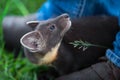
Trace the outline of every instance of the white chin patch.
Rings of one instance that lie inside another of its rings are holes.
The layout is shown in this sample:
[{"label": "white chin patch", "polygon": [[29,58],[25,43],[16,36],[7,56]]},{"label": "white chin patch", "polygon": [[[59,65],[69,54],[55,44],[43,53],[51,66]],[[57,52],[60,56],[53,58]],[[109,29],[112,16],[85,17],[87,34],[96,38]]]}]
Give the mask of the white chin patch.
[{"label": "white chin patch", "polygon": [[69,30],[71,26],[71,21],[69,20],[68,19],[67,24],[65,30],[64,29],[65,32]]},{"label": "white chin patch", "polygon": [[71,21],[69,20],[68,20],[64,30],[63,30],[61,34],[62,36],[70,29],[71,25]]},{"label": "white chin patch", "polygon": [[71,26],[71,21],[69,20],[67,24],[68,30]]}]

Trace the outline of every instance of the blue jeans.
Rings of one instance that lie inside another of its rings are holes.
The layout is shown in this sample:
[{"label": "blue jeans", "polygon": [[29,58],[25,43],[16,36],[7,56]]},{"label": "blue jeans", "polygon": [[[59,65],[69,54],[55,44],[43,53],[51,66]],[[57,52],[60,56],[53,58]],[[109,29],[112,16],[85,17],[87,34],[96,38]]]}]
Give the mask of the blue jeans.
[{"label": "blue jeans", "polygon": [[[38,11],[38,20],[45,20],[49,18],[57,16],[63,13],[67,13],[69,14],[71,18],[79,18],[84,16],[101,15],[107,15],[114,16],[118,17],[119,23],[120,26],[120,0],[49,0],[47,1],[43,4],[43,5]],[[108,49],[106,52],[106,54],[107,58],[117,66],[120,67],[120,32],[118,32],[116,36],[116,40],[113,43],[114,49],[112,50]]]}]

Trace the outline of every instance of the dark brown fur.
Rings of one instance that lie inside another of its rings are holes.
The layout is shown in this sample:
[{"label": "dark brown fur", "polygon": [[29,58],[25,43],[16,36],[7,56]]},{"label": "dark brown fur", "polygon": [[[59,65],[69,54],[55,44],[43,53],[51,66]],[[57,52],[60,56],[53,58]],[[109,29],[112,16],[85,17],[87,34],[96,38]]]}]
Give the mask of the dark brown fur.
[{"label": "dark brown fur", "polygon": [[90,47],[84,51],[82,49],[74,48],[73,45],[69,44],[69,43],[74,41],[77,40],[81,40],[89,42],[93,44],[95,44],[105,46],[109,48],[111,48],[113,47],[112,44],[115,38],[115,36],[119,29],[118,25],[118,21],[117,18],[108,16],[94,16],[90,17],[86,17],[75,20],[72,20],[72,26],[71,28],[65,35],[61,45],[59,49],[58,57],[56,61],[55,60],[55,64],[60,72],[63,74],[64,73],[68,73],[76,71],[79,69],[81,69],[89,66],[90,65],[95,63],[98,62],[98,58],[105,55],[106,49],[108,48],[94,47]]}]

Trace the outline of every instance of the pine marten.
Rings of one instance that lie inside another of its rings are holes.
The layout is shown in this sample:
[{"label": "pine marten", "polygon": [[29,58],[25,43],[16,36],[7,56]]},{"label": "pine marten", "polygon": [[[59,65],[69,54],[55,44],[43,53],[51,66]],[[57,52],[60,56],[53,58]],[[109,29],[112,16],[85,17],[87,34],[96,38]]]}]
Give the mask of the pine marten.
[{"label": "pine marten", "polygon": [[[109,16],[97,16],[85,17],[78,19],[73,19],[71,22],[69,15],[67,14],[63,14],[55,18],[50,19],[43,21],[30,21],[26,23],[33,28],[34,28],[34,31],[29,32],[22,37],[20,41],[24,49],[25,54],[29,60],[33,63],[41,65],[46,64],[53,64],[59,72],[61,74],[65,74],[70,73],[89,66],[94,63],[98,62],[98,58],[105,55],[105,52],[107,48],[111,48],[112,50],[112,44],[115,38],[115,36],[119,29],[118,25],[118,21],[117,18]],[[84,52],[82,48],[80,48],[80,49],[76,47],[76,48],[71,44],[70,43],[75,41],[77,40],[81,40],[85,42],[86,41],[90,43],[98,45],[104,46],[106,47],[102,47],[92,46],[88,47]],[[72,22],[72,27],[71,25]]]}]

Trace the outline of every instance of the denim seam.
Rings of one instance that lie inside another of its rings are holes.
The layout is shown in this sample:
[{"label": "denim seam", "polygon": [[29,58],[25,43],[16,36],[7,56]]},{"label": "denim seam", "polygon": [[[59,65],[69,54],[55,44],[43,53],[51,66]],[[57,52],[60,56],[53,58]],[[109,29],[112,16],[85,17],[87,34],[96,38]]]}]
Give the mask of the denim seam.
[{"label": "denim seam", "polygon": [[78,10],[76,14],[76,17],[81,17],[83,13],[85,7],[86,1],[87,0],[80,0],[80,1],[77,7],[76,7]]},{"label": "denim seam", "polygon": [[81,0],[78,1],[80,2],[76,3],[76,7],[75,5],[74,10],[75,10],[77,11],[73,11],[73,16],[74,14],[76,18],[79,17],[80,8],[81,4]]},{"label": "denim seam", "polygon": [[87,0],[83,0],[83,3],[81,0],[81,5],[82,3],[81,8],[79,15],[79,17],[81,17],[83,13],[85,7],[86,1]]}]

